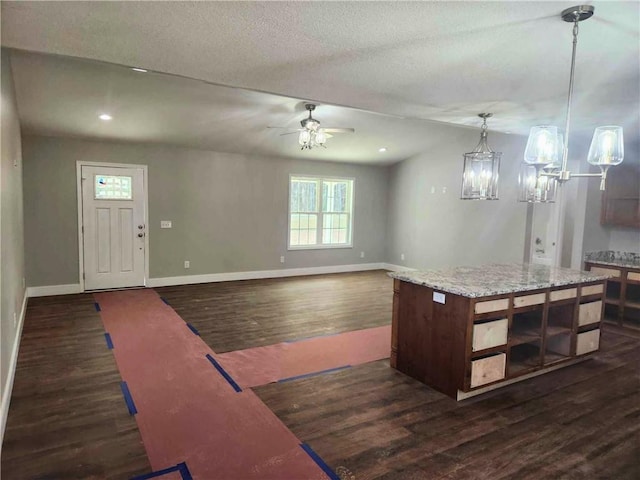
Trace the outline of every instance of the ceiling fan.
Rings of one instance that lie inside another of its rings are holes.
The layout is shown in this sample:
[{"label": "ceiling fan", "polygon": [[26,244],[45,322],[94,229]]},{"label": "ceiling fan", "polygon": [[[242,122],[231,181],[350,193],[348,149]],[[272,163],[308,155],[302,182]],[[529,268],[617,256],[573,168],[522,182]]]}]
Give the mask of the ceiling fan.
[{"label": "ceiling fan", "polygon": [[[301,121],[301,128],[294,131],[281,134],[282,135],[289,135],[299,132],[298,142],[301,146],[301,150],[308,149],[319,146],[324,147],[327,139],[332,137],[331,133],[354,133],[356,129],[352,128],[320,127],[320,122],[312,117],[312,112],[317,108],[315,104],[306,103],[304,108],[309,112],[309,116]],[[286,127],[266,127],[269,128],[288,128]]]}]

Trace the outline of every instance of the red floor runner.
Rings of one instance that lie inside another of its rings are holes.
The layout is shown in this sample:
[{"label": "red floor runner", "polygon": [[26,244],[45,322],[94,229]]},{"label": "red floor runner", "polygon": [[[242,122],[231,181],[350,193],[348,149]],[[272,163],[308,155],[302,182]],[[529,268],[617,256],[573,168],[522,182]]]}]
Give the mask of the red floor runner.
[{"label": "red floor runner", "polygon": [[318,337],[291,343],[284,343],[235,351],[216,355],[216,359],[241,387],[252,387],[307,374],[389,358],[391,338],[391,326],[383,326],[322,337]]},{"label": "red floor runner", "polygon": [[151,290],[130,290],[95,294],[105,328],[113,340],[115,358],[123,380],[127,383],[137,410],[136,420],[153,470],[160,470],[184,461],[196,480],[297,479],[319,480],[329,478],[300,446],[300,442],[252,391],[246,389],[238,394],[205,357],[213,351],[187,327],[186,323]]}]

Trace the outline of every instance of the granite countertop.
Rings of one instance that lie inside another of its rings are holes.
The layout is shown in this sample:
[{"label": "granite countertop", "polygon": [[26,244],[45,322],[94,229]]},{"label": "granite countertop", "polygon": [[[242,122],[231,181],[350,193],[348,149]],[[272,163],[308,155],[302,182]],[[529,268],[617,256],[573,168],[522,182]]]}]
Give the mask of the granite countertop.
[{"label": "granite countertop", "polygon": [[640,268],[640,254],[632,252],[610,251],[597,251],[595,252],[589,252],[585,254],[584,260],[588,262],[621,267],[632,268]]},{"label": "granite countertop", "polygon": [[404,281],[429,287],[437,290],[472,298],[519,292],[607,279],[612,275],[590,273],[583,271],[532,264],[490,264],[481,266],[465,267],[459,267],[443,270],[411,271],[390,272],[389,276]]}]

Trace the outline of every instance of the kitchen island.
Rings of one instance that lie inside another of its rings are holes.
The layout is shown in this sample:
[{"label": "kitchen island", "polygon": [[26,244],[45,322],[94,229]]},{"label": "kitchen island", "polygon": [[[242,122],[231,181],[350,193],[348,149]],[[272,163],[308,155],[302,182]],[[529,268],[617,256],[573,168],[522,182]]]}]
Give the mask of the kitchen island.
[{"label": "kitchen island", "polygon": [[609,275],[531,264],[507,264],[456,268],[445,270],[394,272],[389,274],[394,280],[394,293],[390,366],[455,399],[460,400],[521,380],[576,363],[599,349],[600,326],[603,310],[604,284]]}]

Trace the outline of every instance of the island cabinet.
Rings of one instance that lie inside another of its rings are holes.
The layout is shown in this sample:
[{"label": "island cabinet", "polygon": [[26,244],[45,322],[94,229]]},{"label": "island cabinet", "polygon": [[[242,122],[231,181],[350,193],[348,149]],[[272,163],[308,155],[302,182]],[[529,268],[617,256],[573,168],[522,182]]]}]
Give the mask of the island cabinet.
[{"label": "island cabinet", "polygon": [[602,251],[588,253],[585,257],[585,270],[597,273],[604,273],[610,276],[606,283],[605,306],[605,319],[609,319],[621,326],[628,327],[640,328],[640,254],[629,252]]},{"label": "island cabinet", "polygon": [[[467,267],[450,271],[398,272],[390,274],[394,279],[391,366],[455,399],[459,400],[580,361],[599,349],[600,327],[604,307],[605,275],[535,265],[492,265],[481,267]],[[503,275],[502,280],[494,275]]]}]

